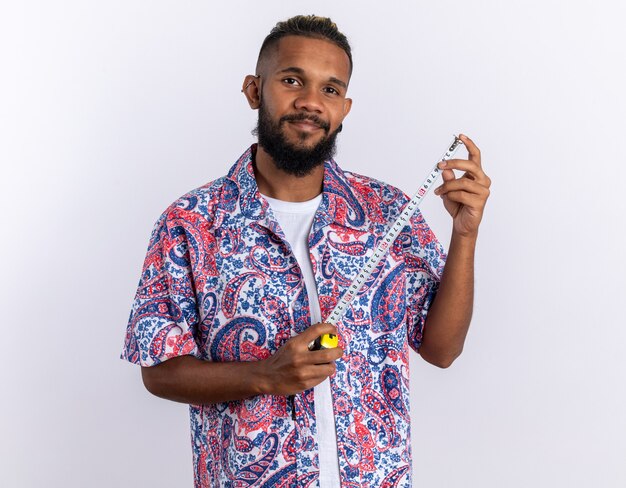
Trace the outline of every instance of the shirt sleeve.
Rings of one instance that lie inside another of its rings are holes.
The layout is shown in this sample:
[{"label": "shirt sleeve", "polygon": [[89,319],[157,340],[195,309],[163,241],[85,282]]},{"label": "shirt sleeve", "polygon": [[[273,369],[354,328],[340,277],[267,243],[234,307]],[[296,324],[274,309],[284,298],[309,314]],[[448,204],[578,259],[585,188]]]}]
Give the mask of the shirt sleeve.
[{"label": "shirt sleeve", "polygon": [[407,295],[407,330],[409,343],[416,352],[421,345],[424,327],[429,308],[436,295],[445,263],[446,257],[445,251],[424,219],[419,209],[411,219],[411,242],[405,257]]},{"label": "shirt sleeve", "polygon": [[188,355],[201,357],[196,340],[196,331],[199,318],[190,260],[188,242],[183,227],[168,217],[167,211],[158,220],[152,233],[140,280],[130,315],[121,358],[142,366],[152,366],[177,356]]}]

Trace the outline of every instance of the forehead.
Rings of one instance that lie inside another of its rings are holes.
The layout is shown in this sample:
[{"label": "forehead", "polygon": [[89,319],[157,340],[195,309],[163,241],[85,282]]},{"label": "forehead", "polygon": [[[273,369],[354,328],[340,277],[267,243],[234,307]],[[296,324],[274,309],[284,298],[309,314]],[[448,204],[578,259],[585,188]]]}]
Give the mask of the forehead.
[{"label": "forehead", "polygon": [[327,40],[297,36],[286,36],[278,41],[276,46],[271,50],[263,64],[269,75],[291,67],[300,68],[306,73],[338,78],[347,84],[350,76],[350,61],[345,51],[338,46]]}]

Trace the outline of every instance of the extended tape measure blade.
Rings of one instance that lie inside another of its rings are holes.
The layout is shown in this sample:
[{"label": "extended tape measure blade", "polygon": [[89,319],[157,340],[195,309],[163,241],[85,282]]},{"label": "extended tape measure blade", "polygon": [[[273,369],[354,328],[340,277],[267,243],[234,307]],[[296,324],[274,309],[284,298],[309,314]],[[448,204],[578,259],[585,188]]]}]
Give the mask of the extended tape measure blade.
[{"label": "extended tape measure blade", "polygon": [[344,292],[325,322],[336,325],[346,311],[352,300],[356,297],[362,286],[371,275],[373,271],[384,257],[396,238],[404,227],[409,224],[410,219],[418,208],[421,201],[435,182],[441,171],[438,166],[438,164],[451,158],[462,143],[461,139],[456,135],[454,140],[429,174],[413,197],[402,209],[399,216],[391,225],[389,229],[368,259],[363,269],[356,276],[348,287]]}]

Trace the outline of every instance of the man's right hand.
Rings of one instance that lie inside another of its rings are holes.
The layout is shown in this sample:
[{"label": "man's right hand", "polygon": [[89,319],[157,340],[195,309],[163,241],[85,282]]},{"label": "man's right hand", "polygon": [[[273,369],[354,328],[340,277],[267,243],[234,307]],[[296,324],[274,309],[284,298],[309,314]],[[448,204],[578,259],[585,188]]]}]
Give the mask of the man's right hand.
[{"label": "man's right hand", "polygon": [[335,361],[342,356],[343,350],[339,347],[314,351],[308,350],[308,345],[322,334],[337,334],[336,326],[326,323],[318,323],[310,327],[300,334],[289,339],[275,354],[259,363],[259,376],[261,389],[265,394],[280,395],[291,395],[296,394],[319,384],[335,372]]},{"label": "man's right hand", "polygon": [[238,400],[261,394],[292,395],[314,387],[335,372],[335,360],[341,357],[343,350],[339,348],[309,351],[308,344],[322,334],[337,334],[336,328],[332,325],[321,323],[310,327],[302,333],[288,340],[274,355],[262,361],[226,362],[211,362],[198,359],[192,356],[182,356],[173,358],[151,367],[142,367],[142,375],[145,386],[154,395],[171,400],[195,405],[217,403]]}]

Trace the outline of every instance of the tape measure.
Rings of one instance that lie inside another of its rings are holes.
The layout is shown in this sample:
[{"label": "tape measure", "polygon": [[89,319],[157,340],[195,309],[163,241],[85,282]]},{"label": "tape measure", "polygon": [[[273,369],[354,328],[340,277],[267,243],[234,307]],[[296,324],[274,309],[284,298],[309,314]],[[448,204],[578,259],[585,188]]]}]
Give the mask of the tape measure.
[{"label": "tape measure", "polygon": [[309,350],[313,351],[323,349],[336,348],[338,344],[338,339],[337,335],[333,334],[323,334],[317,338],[308,345]]},{"label": "tape measure", "polygon": [[[459,137],[455,136],[454,140],[428,176],[412,198],[404,207],[400,215],[392,225],[363,268],[354,279],[328,317],[325,322],[335,325],[342,317],[362,286],[367,280],[385,255],[402,229],[407,225],[424,197],[435,182],[442,170],[438,167],[438,163],[451,159],[462,142]],[[335,344],[329,347],[337,347],[337,337],[332,334],[325,334],[309,344],[309,350],[315,347],[322,348],[322,344]]]}]

